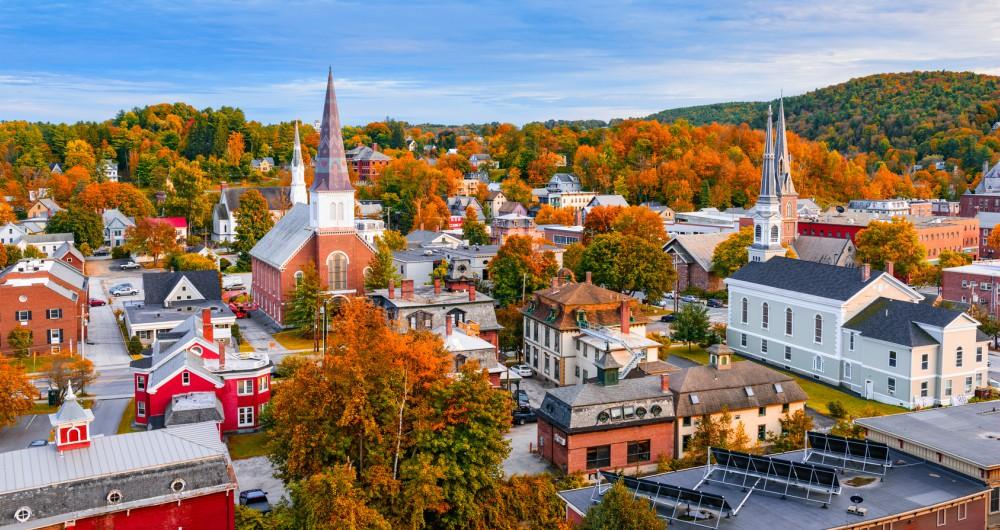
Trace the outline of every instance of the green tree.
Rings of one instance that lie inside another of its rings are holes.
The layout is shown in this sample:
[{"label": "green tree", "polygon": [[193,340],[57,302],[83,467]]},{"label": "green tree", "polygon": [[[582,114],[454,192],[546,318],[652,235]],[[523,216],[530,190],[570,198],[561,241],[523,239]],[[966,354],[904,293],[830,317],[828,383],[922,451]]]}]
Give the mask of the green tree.
[{"label": "green tree", "polygon": [[516,352],[520,360],[522,351],[524,332],[524,318],[521,312],[521,305],[513,303],[496,310],[496,315],[498,323],[503,326],[499,333],[499,345],[502,352]]},{"label": "green tree", "polygon": [[320,302],[320,295],[321,287],[319,275],[313,262],[307,262],[302,269],[302,278],[298,282],[293,292],[288,305],[288,311],[286,315],[286,324],[299,330],[304,335],[312,336],[317,313]]},{"label": "green tree", "polygon": [[13,354],[17,357],[24,357],[29,354],[33,343],[33,334],[31,330],[23,327],[16,327],[9,332],[7,339],[7,344],[11,347]]},{"label": "green tree", "polygon": [[805,437],[807,432],[813,429],[814,425],[812,418],[803,410],[798,410],[793,414],[786,414],[779,420],[781,425],[781,431],[777,433],[769,433],[767,437],[767,442],[770,446],[771,452],[785,452],[800,449],[805,446]]},{"label": "green tree", "polygon": [[406,238],[399,232],[395,230],[390,230],[386,229],[380,237],[382,241],[387,244],[392,251],[406,250],[408,244]]},{"label": "green tree", "polygon": [[902,218],[894,218],[890,221],[873,221],[864,229],[859,231],[855,239],[857,248],[855,259],[858,264],[869,263],[874,269],[885,270],[886,263],[890,261],[894,263],[894,274],[905,278],[911,274],[919,272],[926,256],[926,249],[920,242],[916,231],[912,223]]},{"label": "green tree", "polygon": [[617,233],[597,235],[585,249],[575,274],[580,279],[588,271],[592,272],[593,281],[609,289],[634,295],[639,292],[643,292],[649,300],[661,300],[664,290],[670,290],[677,276],[671,261],[656,242],[632,235]]},{"label": "green tree", "polygon": [[383,235],[375,239],[376,252],[369,264],[365,277],[365,289],[368,291],[387,288],[390,281],[396,281],[401,278],[396,268],[393,263],[393,253],[389,243]]},{"label": "green tree", "polygon": [[498,250],[497,254],[490,262],[488,269],[493,285],[492,293],[502,306],[522,298],[522,294],[526,295],[547,286],[555,275],[558,267],[554,256],[550,251],[540,252],[535,248],[532,238],[525,236],[510,236]]},{"label": "green tree", "polygon": [[240,204],[235,213],[237,223],[235,248],[239,253],[237,264],[241,270],[250,270],[250,252],[257,243],[273,226],[274,222],[268,208],[266,200],[258,190],[250,189],[243,193],[240,199]]},{"label": "green tree", "polygon": [[590,508],[583,522],[581,530],[660,530],[664,529],[664,523],[657,516],[650,502],[644,498],[635,496],[625,485],[622,481],[618,481],[605,493],[600,503]]},{"label": "green tree", "polygon": [[433,270],[431,275],[432,279],[444,281],[448,277],[449,265],[448,261],[443,258]]},{"label": "green tree", "polygon": [[710,321],[708,315],[707,308],[699,304],[692,303],[688,303],[683,305],[676,315],[673,325],[673,330],[672,339],[676,341],[682,341],[687,343],[690,351],[692,343],[699,343],[704,341],[709,337]]},{"label": "green tree", "polygon": [[85,243],[91,248],[96,248],[102,246],[104,238],[102,217],[95,212],[75,205],[70,205],[67,209],[56,212],[49,220],[46,226],[46,233],[52,234],[57,233],[72,233],[77,247],[82,248]]},{"label": "green tree", "polygon": [[940,252],[938,259],[938,263],[935,265],[931,264],[923,265],[921,269],[922,274],[919,274],[919,279],[921,284],[941,286],[942,272],[944,269],[966,265],[972,263],[973,259],[971,255],[962,252],[945,249]]},{"label": "green tree", "polygon": [[[184,216],[188,221],[189,227],[193,230],[204,227],[210,219],[210,211],[211,207],[210,196],[207,192],[209,182],[204,171],[198,162],[189,162],[182,160],[178,160],[168,173],[168,177],[174,188],[174,194],[168,198],[166,208],[170,213],[180,216]],[[228,136],[223,136],[223,151]]]},{"label": "green tree", "polygon": [[713,253],[712,264],[712,271],[721,278],[727,278],[748,263],[748,248],[753,242],[753,227],[743,227],[737,232],[732,234],[723,241],[717,245]]},{"label": "green tree", "polygon": [[141,354],[144,348],[143,344],[137,335],[132,335],[127,344],[127,349],[129,354],[133,356]]},{"label": "green tree", "polygon": [[294,508],[296,528],[307,528],[321,530],[338,530],[342,529],[361,530],[389,530],[393,528],[378,511],[368,506],[366,493],[355,484],[355,471],[350,464],[340,464],[292,484],[291,492]]},{"label": "green tree", "polygon": [[468,240],[470,245],[484,245],[489,243],[489,237],[484,223],[478,221],[476,214],[476,210],[470,206],[466,210],[462,225],[463,239]]}]

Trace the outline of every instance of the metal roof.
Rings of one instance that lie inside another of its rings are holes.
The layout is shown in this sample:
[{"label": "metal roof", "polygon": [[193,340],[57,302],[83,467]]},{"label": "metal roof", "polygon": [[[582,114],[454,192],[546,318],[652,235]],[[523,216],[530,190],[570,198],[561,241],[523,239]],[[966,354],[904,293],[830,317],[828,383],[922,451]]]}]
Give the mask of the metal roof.
[{"label": "metal roof", "polygon": [[298,203],[280,219],[265,236],[259,240],[249,254],[254,257],[278,269],[282,268],[291,257],[308,242],[314,233],[309,224],[309,205]]}]

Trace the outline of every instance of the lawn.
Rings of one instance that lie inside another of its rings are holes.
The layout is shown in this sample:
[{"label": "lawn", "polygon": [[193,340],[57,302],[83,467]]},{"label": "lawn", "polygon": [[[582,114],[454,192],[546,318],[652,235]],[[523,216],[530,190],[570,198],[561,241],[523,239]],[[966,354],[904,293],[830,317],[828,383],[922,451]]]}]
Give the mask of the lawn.
[{"label": "lawn", "polygon": [[22,358],[10,357],[5,357],[12,365],[22,367],[26,373],[36,373],[43,372],[51,368],[53,355],[49,354],[26,356]]},{"label": "lawn", "polygon": [[132,426],[132,422],[134,415],[135,404],[134,399],[130,399],[120,419],[117,431],[117,434],[122,434],[135,432]]},{"label": "lawn", "polygon": [[227,435],[227,443],[231,458],[235,460],[267,455],[266,451],[267,433],[262,431],[254,433]]},{"label": "lawn", "polygon": [[704,365],[708,365],[709,359],[709,355],[705,349],[693,343],[690,347],[682,343],[673,343],[669,348],[661,349],[661,358],[666,358],[665,354],[678,356]]},{"label": "lawn", "polygon": [[[28,414],[49,414],[54,413],[58,410],[59,406],[50,406],[45,402],[41,403],[35,402]],[[94,399],[82,398],[78,400],[78,401],[83,408],[88,409],[92,408]]]},{"label": "lawn", "polygon": [[310,338],[303,338],[298,330],[288,330],[274,334],[273,337],[276,341],[288,350],[312,350],[314,346],[314,341]]}]

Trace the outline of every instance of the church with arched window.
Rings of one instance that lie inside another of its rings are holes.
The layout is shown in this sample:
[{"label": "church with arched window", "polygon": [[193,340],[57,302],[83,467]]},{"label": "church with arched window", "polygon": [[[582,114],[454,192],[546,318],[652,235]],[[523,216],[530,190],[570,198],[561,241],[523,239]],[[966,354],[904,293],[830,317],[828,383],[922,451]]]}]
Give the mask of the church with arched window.
[{"label": "church with arched window", "polygon": [[278,325],[284,326],[287,303],[309,266],[315,266],[323,290],[335,296],[356,296],[364,294],[364,272],[374,255],[374,249],[357,233],[355,221],[355,191],[349,179],[336,96],[331,73],[328,80],[314,180],[306,202],[297,202],[251,250],[253,279],[251,293],[258,307]]}]

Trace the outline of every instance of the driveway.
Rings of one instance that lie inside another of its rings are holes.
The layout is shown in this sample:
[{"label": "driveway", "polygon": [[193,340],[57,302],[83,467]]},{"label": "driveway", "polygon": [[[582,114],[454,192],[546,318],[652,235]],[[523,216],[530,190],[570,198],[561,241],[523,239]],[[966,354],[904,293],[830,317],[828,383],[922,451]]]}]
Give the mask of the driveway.
[{"label": "driveway", "polygon": [[[288,492],[282,481],[276,477],[276,471],[272,463],[264,456],[232,461],[237,478],[239,490],[260,489],[266,492],[269,501],[274,504],[281,500],[289,500]],[[235,495],[235,502],[238,503],[238,495]]]},{"label": "driveway", "polygon": [[505,476],[509,477],[516,474],[527,475],[535,475],[543,473],[557,471],[549,463],[536,454],[531,453],[531,448],[537,448],[537,426],[533,422],[526,425],[514,426],[504,437],[511,442],[511,452],[503,464]]},{"label": "driveway", "polygon": [[556,388],[555,384],[537,377],[530,378],[522,378],[520,384],[520,389],[525,390],[528,395],[530,404],[532,408],[539,408],[544,397],[545,393],[548,389]]}]

